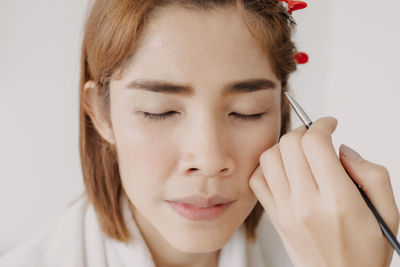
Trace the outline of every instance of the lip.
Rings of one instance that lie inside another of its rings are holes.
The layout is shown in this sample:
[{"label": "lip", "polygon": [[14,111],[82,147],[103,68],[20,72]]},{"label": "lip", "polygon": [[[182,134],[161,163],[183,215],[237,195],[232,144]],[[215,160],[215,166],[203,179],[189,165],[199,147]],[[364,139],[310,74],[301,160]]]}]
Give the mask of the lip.
[{"label": "lip", "polygon": [[166,200],[170,205],[177,213],[186,218],[192,220],[212,220],[218,217],[224,213],[224,212],[234,201],[222,197],[217,195],[208,198],[200,195],[193,195],[187,197],[176,199],[170,200]]},{"label": "lip", "polygon": [[169,200],[169,201],[187,204],[189,204],[196,207],[203,208],[207,208],[215,206],[215,205],[224,204],[228,203],[233,201],[218,195],[214,195],[208,198],[200,195],[191,195],[191,196],[175,199]]},{"label": "lip", "polygon": [[215,219],[224,213],[226,209],[230,206],[232,202],[224,204],[220,204],[215,206],[205,208],[199,207],[194,206],[189,204],[170,201],[168,201],[168,202],[173,209],[179,214],[183,217],[192,220],[211,220]]}]

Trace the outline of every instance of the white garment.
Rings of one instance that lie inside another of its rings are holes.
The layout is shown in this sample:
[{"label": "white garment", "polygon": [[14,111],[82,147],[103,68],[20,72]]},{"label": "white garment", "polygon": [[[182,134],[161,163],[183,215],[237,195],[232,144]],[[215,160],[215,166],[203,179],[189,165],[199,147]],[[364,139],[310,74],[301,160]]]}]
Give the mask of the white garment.
[{"label": "white garment", "polygon": [[[123,197],[123,217],[128,228],[134,238],[128,245],[107,237],[101,230],[93,206],[88,203],[86,197],[82,196],[67,207],[65,211],[40,232],[24,243],[0,257],[0,267],[96,267],[155,267],[152,257],[134,220],[131,215],[127,198]],[[289,267],[293,266],[285,251],[278,234],[264,213],[257,230],[257,242],[247,244],[244,225],[241,226],[221,249],[218,267]]]}]

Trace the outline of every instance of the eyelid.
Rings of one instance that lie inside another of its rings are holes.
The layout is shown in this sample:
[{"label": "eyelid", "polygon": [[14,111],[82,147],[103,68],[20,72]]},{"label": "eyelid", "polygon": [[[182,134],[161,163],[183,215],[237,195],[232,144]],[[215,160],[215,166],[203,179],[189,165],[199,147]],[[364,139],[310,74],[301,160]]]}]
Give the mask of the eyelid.
[{"label": "eyelid", "polygon": [[[179,113],[175,111],[167,111],[169,112],[161,113],[157,113],[159,114],[146,112],[141,112],[143,115],[145,119],[156,120],[164,120],[169,117],[172,117],[172,115],[170,114]],[[251,114],[243,114],[235,112],[230,113],[233,114],[238,118],[238,119],[246,121],[251,121],[251,120],[255,121],[260,119],[265,115],[269,113],[268,109],[267,111],[261,113]]]},{"label": "eyelid", "polygon": [[168,112],[156,114],[155,113],[143,112],[142,113],[145,119],[156,120],[162,120],[168,117],[170,117],[172,116],[171,113],[178,113],[174,111],[168,111]]}]

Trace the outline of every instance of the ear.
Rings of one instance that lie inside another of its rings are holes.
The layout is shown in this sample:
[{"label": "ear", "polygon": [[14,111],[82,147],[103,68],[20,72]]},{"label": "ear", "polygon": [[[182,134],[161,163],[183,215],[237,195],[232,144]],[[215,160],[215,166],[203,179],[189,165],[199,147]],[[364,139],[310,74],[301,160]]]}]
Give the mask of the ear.
[{"label": "ear", "polygon": [[111,122],[106,118],[110,117],[110,121],[112,116],[107,116],[106,112],[105,105],[103,98],[99,94],[99,89],[96,82],[90,80],[85,83],[82,96],[83,97],[82,102],[85,110],[91,119],[97,131],[103,139],[104,139],[109,143],[115,145],[115,140]]}]

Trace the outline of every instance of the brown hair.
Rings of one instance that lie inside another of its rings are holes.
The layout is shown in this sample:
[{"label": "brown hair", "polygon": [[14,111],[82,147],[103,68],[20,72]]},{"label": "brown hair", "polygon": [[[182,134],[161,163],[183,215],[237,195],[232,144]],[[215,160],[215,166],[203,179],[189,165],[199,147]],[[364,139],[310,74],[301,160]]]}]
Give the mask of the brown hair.
[{"label": "brown hair", "polygon": [[[103,232],[110,237],[123,242],[129,242],[130,235],[123,220],[120,203],[121,197],[124,193],[121,182],[116,151],[114,146],[103,139],[95,128],[86,110],[86,106],[83,96],[84,84],[91,79],[97,83],[100,95],[103,99],[107,117],[110,121],[109,81],[121,74],[138,48],[138,44],[146,25],[153,15],[164,6],[171,5],[197,10],[209,10],[213,8],[221,8],[229,6],[236,6],[240,11],[248,29],[265,51],[272,65],[274,73],[281,82],[282,87],[286,91],[289,74],[296,70],[296,64],[292,54],[296,53],[296,48],[290,37],[296,23],[287,14],[278,0],[176,0],[172,1],[160,0],[96,0],[92,6],[84,28],[81,59],[79,133],[79,140],[81,164],[86,192],[88,199],[93,205]],[[258,202],[245,221],[247,240],[255,240],[255,231],[263,212],[262,205]],[[282,94],[281,108],[282,120],[280,136],[286,133],[290,126],[290,111],[288,102]]]}]

